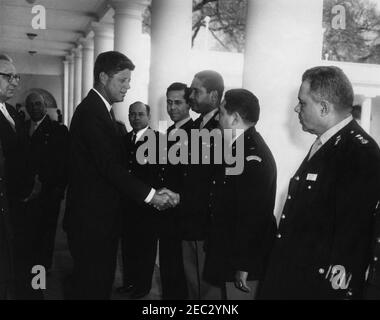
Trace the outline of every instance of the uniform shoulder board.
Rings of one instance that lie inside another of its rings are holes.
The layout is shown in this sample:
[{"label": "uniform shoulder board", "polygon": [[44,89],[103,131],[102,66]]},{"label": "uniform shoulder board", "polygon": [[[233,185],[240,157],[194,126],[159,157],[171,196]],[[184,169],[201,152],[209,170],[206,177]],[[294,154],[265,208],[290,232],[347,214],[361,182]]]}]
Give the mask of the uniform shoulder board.
[{"label": "uniform shoulder board", "polygon": [[247,162],[251,161],[255,161],[262,162],[262,158],[258,157],[260,156],[252,155],[250,155],[246,157],[246,160]]}]

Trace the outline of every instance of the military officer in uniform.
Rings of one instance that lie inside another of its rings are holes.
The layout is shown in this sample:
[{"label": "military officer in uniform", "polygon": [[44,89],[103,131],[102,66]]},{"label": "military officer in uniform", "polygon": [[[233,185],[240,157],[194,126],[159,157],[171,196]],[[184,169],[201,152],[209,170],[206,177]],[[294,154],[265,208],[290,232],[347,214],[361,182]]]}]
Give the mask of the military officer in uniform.
[{"label": "military officer in uniform", "polygon": [[369,261],[372,224],[373,215],[378,201],[380,150],[374,141],[352,118],[353,90],[351,83],[340,68],[323,66],[310,69],[303,74],[302,81],[298,96],[299,102],[295,108],[304,131],[314,134],[317,138],[306,157],[290,182],[287,199],[280,220],[279,228],[264,280],[259,295],[261,299],[357,299],[362,297],[366,271]]},{"label": "military officer in uniform", "polygon": [[[158,232],[157,227],[159,216],[157,210],[147,204],[142,205],[138,203],[133,199],[129,199],[125,212],[122,218],[123,223],[122,234],[123,279],[123,287],[118,288],[119,293],[128,293],[130,299],[139,299],[149,294],[151,288],[157,249]],[[127,162],[128,172],[138,178],[143,182],[157,188],[160,182],[159,165],[148,163],[143,165],[139,163],[136,154],[139,147],[145,143],[145,133],[150,130],[156,138],[158,134],[149,127],[150,115],[150,106],[138,101],[130,105],[129,112],[129,120],[133,130],[127,134],[124,138],[127,154]]]},{"label": "military officer in uniform", "polygon": [[[169,209],[160,216],[159,258],[160,260],[160,272],[162,288],[162,295],[163,299],[170,299],[183,300],[187,298],[187,293],[182,254],[182,235],[179,229],[180,219],[178,207]],[[189,113],[190,108],[189,101],[189,97],[190,91],[186,84],[175,82],[170,85],[167,89],[166,95],[167,99],[167,111],[174,124],[169,127],[167,131],[168,145],[167,143],[168,151],[175,144],[181,142],[172,141],[172,137],[180,130],[184,130],[190,140],[191,130],[193,126],[193,121]],[[168,164],[162,166],[162,185],[178,193],[183,193],[184,181],[187,164],[172,164],[168,160]],[[186,141],[187,145],[189,146],[189,140]]]},{"label": "military officer in uniform", "polygon": [[364,298],[368,300],[380,300],[380,194],[379,196],[379,200],[376,207],[376,211],[374,215],[374,227],[372,243],[373,245],[369,272],[366,284],[365,294]]},{"label": "military officer in uniform", "polygon": [[[276,230],[276,222],[273,213],[276,190],[276,164],[271,152],[261,135],[256,131],[255,126],[259,119],[260,108],[258,99],[250,92],[244,89],[234,89],[226,92],[224,100],[219,108],[219,121],[221,129],[232,129],[232,136],[225,135],[226,142],[232,145],[232,152],[236,153],[236,157],[244,157],[244,164],[243,171],[239,174],[228,174],[229,165],[225,165],[218,170],[210,194],[210,201],[209,208],[211,216],[211,229],[209,233],[204,274],[205,279],[216,286],[220,287],[223,293],[221,296],[228,299],[249,300],[255,297],[257,290],[258,283],[262,278],[268,254],[273,242]],[[237,139],[244,145],[244,150],[236,147]],[[227,138],[232,138],[231,142]]]}]

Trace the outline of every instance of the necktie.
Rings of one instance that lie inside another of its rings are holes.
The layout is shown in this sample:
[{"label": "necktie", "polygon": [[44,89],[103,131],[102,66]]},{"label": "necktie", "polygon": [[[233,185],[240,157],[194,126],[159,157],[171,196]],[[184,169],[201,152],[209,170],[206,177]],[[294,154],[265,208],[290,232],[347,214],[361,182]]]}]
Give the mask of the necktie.
[{"label": "necktie", "polygon": [[202,129],[204,126],[204,117],[202,116],[201,115],[199,119],[200,121],[199,129]]},{"label": "necktie", "polygon": [[15,131],[15,123],[13,119],[8,112],[4,104],[0,103],[0,109],[3,114],[7,120],[10,124],[13,130]]},{"label": "necktie", "polygon": [[313,144],[311,148],[308,160],[310,160],[312,157],[319,149],[322,145],[322,143],[320,139],[318,137]]},{"label": "necktie", "polygon": [[37,128],[37,123],[32,121],[31,122],[30,129],[29,133],[31,137]]},{"label": "necktie", "polygon": [[135,132],[133,131],[132,135],[132,139],[131,140],[134,145],[136,142],[136,138],[137,136]]}]

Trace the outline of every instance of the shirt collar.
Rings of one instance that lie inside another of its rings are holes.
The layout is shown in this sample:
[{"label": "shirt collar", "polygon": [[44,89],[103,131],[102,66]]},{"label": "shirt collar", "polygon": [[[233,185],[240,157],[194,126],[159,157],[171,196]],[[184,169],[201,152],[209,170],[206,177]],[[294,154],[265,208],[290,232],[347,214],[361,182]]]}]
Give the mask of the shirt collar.
[{"label": "shirt collar", "polygon": [[35,124],[35,128],[36,130],[45,118],[46,118],[47,114],[45,114],[42,119],[36,122],[35,123],[32,119],[31,122]]},{"label": "shirt collar", "polygon": [[149,126],[146,126],[146,127],[140,130],[136,133],[136,140],[135,140],[136,142],[140,140],[140,139],[146,131],[147,130]]},{"label": "shirt collar", "polygon": [[106,99],[94,88],[91,89],[98,94],[103,101],[105,105],[107,108],[108,112],[110,112],[112,107]]},{"label": "shirt collar", "polygon": [[203,127],[207,124],[212,117],[218,112],[218,108],[216,108],[212,110],[205,115],[204,114],[202,123]]},{"label": "shirt collar", "polygon": [[353,119],[352,115],[349,116],[322,134],[319,138],[323,146],[323,144],[324,144],[339,131],[351,122]]},{"label": "shirt collar", "polygon": [[186,118],[179,121],[174,124],[175,128],[177,129],[184,125],[186,123],[192,118],[190,116]]}]

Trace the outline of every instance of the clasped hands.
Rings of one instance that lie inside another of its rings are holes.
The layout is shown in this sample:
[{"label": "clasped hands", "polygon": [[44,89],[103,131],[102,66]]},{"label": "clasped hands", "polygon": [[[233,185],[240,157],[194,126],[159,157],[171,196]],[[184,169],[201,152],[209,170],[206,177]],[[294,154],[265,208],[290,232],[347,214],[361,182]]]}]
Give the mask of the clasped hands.
[{"label": "clasped hands", "polygon": [[158,190],[157,190],[149,204],[151,205],[158,210],[161,211],[174,207],[178,205],[180,201],[180,195],[166,188],[162,188]]}]

